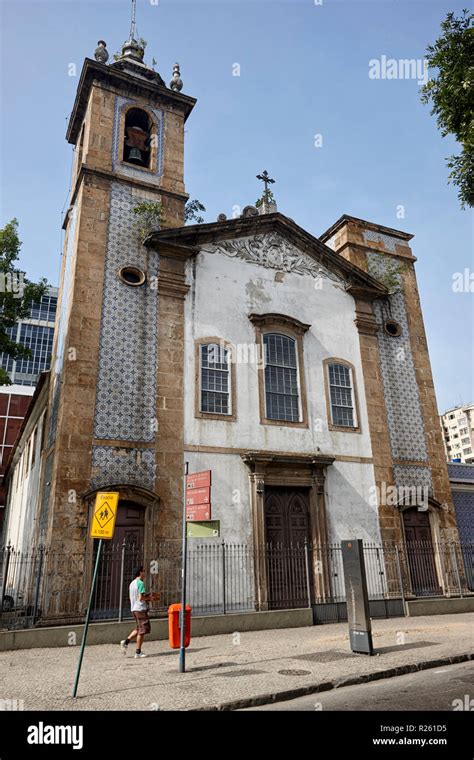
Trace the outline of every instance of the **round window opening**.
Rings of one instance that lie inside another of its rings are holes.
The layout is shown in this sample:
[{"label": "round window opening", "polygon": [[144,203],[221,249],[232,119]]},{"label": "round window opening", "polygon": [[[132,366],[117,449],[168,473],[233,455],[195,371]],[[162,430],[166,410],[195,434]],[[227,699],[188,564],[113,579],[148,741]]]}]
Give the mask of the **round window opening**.
[{"label": "round window opening", "polygon": [[393,320],[387,320],[384,325],[385,332],[391,336],[396,337],[400,336],[402,331],[400,324]]},{"label": "round window opening", "polygon": [[143,285],[146,279],[145,273],[141,270],[135,267],[128,266],[123,268],[119,271],[119,275],[123,282],[129,285],[134,286],[138,286]]}]

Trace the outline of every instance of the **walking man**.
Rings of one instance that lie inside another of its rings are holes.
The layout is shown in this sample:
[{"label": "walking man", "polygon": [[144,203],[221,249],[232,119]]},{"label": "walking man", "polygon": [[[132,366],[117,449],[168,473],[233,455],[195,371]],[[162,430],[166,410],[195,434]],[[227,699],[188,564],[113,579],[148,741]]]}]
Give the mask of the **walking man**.
[{"label": "walking man", "polygon": [[128,637],[120,642],[120,645],[124,655],[126,655],[129,643],[136,637],[137,641],[136,647],[135,658],[145,658],[146,656],[141,650],[142,643],[145,635],[150,633],[150,622],[148,614],[148,602],[156,600],[159,595],[147,593],[145,586],[145,575],[144,566],[137,567],[134,579],[130,584],[129,590],[131,609],[133,615],[135,619],[136,625],[135,629],[130,633]]}]

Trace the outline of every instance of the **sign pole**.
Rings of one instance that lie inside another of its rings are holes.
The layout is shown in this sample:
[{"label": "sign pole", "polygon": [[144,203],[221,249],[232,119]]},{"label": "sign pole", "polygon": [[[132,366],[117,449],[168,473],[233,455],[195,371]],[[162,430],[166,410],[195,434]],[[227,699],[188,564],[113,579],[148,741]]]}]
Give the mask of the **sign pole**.
[{"label": "sign pole", "polygon": [[189,462],[185,463],[183,482],[184,491],[183,496],[183,524],[182,547],[182,580],[181,611],[180,647],[179,656],[179,673],[185,673],[185,635],[186,609],[186,585],[187,563],[187,534],[186,511],[187,481]]},{"label": "sign pole", "polygon": [[83,657],[86,641],[90,619],[90,615],[97,576],[103,541],[101,538],[99,541],[95,565],[91,588],[88,606],[86,616],[78,664],[76,674],[72,695],[73,699],[76,697]]}]

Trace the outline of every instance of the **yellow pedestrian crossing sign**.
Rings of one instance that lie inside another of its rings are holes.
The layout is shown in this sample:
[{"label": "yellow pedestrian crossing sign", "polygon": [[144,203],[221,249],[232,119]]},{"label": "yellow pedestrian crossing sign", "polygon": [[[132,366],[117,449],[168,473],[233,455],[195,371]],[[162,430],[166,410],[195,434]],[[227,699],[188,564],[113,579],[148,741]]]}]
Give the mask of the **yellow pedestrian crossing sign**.
[{"label": "yellow pedestrian crossing sign", "polygon": [[112,539],[113,537],[119,497],[119,493],[115,492],[109,493],[103,492],[99,492],[96,496],[90,532],[90,536],[94,538],[107,539]]}]

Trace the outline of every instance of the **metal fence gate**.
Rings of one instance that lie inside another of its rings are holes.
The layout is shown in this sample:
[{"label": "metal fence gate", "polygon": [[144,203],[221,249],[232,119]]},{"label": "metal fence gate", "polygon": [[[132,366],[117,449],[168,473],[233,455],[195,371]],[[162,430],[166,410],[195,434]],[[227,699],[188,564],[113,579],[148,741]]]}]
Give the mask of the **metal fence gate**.
[{"label": "metal fence gate", "polygon": [[[344,579],[340,544],[281,546],[267,545],[256,547],[246,544],[209,541],[194,542],[188,549],[188,599],[195,615],[223,614],[270,609],[312,608],[314,623],[346,620]],[[22,553],[7,545],[0,552],[0,627],[8,629],[81,622],[84,618],[89,593],[94,555],[91,545],[84,554],[39,549]],[[429,596],[462,596],[474,593],[474,559],[473,544],[444,543],[429,545],[433,556],[427,557],[428,546],[413,542],[409,545],[381,544],[365,544],[364,550],[371,616],[375,618],[405,615],[405,600]],[[101,560],[92,613],[92,620],[121,620],[131,617],[128,595],[128,587],[138,564],[145,564],[148,589],[160,592],[160,601],[150,605],[151,617],[166,617],[169,605],[180,600],[181,572],[181,542],[177,540],[160,541],[145,552],[144,546],[110,543],[105,546]]]}]

